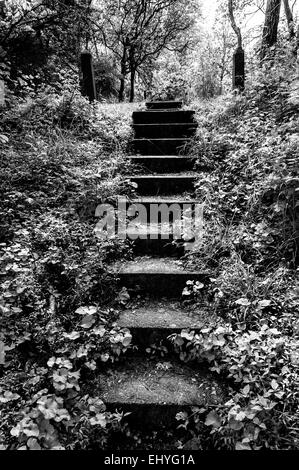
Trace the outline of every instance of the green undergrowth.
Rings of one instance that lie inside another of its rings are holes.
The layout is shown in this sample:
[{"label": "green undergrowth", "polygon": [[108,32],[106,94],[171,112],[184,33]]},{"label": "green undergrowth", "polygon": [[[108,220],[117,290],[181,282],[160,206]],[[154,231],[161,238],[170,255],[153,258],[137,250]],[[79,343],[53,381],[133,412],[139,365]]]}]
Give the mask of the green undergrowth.
[{"label": "green undergrowth", "polygon": [[211,309],[218,315],[220,324],[197,333],[185,331],[172,339],[182,361],[206,361],[212,371],[233,384],[226,403],[213,410],[195,410],[192,417],[183,413],[178,417],[186,428],[192,430],[200,448],[204,446],[196,424],[203,419],[210,430],[211,441],[216,448],[233,450],[286,449],[298,449],[298,425],[296,416],[298,407],[298,322],[299,314],[298,267],[298,242],[299,238],[298,211],[299,180],[298,175],[299,84],[296,74],[285,73],[290,68],[278,63],[270,69],[261,70],[244,94],[232,94],[210,102],[194,104],[199,125],[199,131],[191,150],[200,165],[204,164],[209,169],[209,173],[200,172],[197,184],[197,197],[204,205],[205,231],[194,252],[187,256],[185,262],[190,268],[208,270],[211,274],[209,285],[196,287],[191,281],[184,291],[184,298],[200,303],[204,291],[209,300]]},{"label": "green undergrowth", "polygon": [[297,275],[299,239],[298,205],[299,177],[298,173],[299,143],[298,135],[299,123],[299,84],[295,74],[287,74],[282,63],[268,70],[261,70],[243,95],[233,94],[211,102],[195,104],[200,129],[191,150],[198,159],[198,163],[209,166],[209,172],[200,172],[197,183],[197,198],[204,204],[204,232],[193,252],[185,260],[187,266],[202,269],[212,273],[208,290],[211,301],[221,316],[238,326],[256,328],[264,317],[287,333],[292,327],[291,315],[294,319],[298,311]]},{"label": "green undergrowth", "polygon": [[114,324],[122,298],[118,296],[117,280],[109,272],[109,264],[131,256],[131,249],[127,242],[109,238],[96,238],[95,233],[95,210],[98,204],[104,202],[115,203],[117,194],[130,195],[133,190],[127,177],[131,167],[125,155],[131,136],[130,117],[136,105],[91,105],[75,91],[58,95],[54,93],[43,93],[25,101],[12,99],[3,110],[0,122],[1,157],[0,210],[1,225],[0,232],[1,279],[0,302],[0,449],[73,449],[104,448],[110,429],[121,427],[121,413],[107,413],[101,398],[94,395],[88,384],[102,363],[118,360],[119,356],[126,351],[131,342],[130,331],[118,329]]}]

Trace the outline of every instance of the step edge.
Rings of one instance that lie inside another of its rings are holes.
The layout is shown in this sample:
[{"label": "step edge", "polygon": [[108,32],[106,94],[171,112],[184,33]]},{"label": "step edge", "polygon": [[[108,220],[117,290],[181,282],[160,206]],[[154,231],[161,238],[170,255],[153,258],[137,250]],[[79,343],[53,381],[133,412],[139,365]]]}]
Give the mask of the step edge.
[{"label": "step edge", "polygon": [[[159,113],[164,113],[168,111],[168,109],[166,109],[160,108],[162,109],[148,110],[149,109],[139,110],[133,111],[132,115],[141,114],[156,112]],[[173,113],[178,113],[191,114],[195,114],[196,112],[195,110],[191,110],[175,109],[170,109],[170,112]]]},{"label": "step edge", "polygon": [[191,326],[186,324],[185,326],[175,326],[171,327],[171,326],[164,327],[160,325],[154,326],[150,325],[146,326],[132,325],[128,322],[124,322],[118,321],[120,322],[116,322],[118,326],[122,328],[131,330],[133,332],[137,330],[141,331],[140,332],[149,330],[156,331],[166,332],[170,332],[170,336],[172,331],[174,334],[183,330],[187,330],[187,329],[192,331],[199,332],[201,331],[203,327],[203,323],[200,325],[192,327]]},{"label": "step edge", "polygon": [[210,276],[210,274],[198,271],[199,272],[179,271],[134,271],[132,272],[120,270],[119,271],[115,270],[112,270],[112,272],[116,273],[123,276],[149,275],[154,276],[152,275],[159,276],[163,275],[188,276]]},{"label": "step edge", "polygon": [[135,124],[131,124],[131,127],[153,127],[170,126],[175,127],[173,126],[198,127],[199,125],[199,124],[195,122],[185,123],[180,123],[170,122],[168,123],[147,123],[141,124],[143,123]]},{"label": "step edge", "polygon": [[165,203],[168,204],[172,203],[185,204],[201,204],[201,201],[192,199],[193,200],[187,200],[181,199],[183,200],[177,199],[164,199],[156,200],[144,198],[140,198],[136,199],[128,200],[128,203],[134,203],[132,204],[141,203],[146,203],[161,204]]},{"label": "step edge", "polygon": [[132,143],[139,142],[149,141],[150,142],[155,141],[153,142],[160,141],[166,142],[173,141],[181,141],[188,142],[194,140],[191,138],[187,138],[181,137],[183,138],[140,138],[134,139],[131,141]]},{"label": "step edge", "polygon": [[174,174],[173,177],[171,174],[167,174],[163,175],[158,174],[156,175],[132,175],[128,176],[128,178],[136,180],[144,180],[148,179],[151,180],[174,179],[182,179],[180,180],[186,179],[193,180],[197,178],[197,175],[191,176],[193,175],[182,175],[182,176]]},{"label": "step edge", "polygon": [[144,160],[154,159],[159,160],[163,159],[170,160],[171,158],[175,160],[196,160],[197,158],[198,157],[193,157],[190,155],[128,155],[128,157],[129,159]]}]

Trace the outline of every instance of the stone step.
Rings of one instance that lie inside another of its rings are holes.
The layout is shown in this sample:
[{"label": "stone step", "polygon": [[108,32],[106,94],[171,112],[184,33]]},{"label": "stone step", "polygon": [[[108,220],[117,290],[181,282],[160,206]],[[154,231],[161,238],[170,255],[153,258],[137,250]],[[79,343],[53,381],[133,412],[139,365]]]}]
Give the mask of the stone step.
[{"label": "stone step", "polygon": [[[147,214],[147,219],[141,222],[145,224],[161,223],[161,220],[156,220],[157,211],[168,211],[169,219],[169,223],[173,223],[175,217],[177,217],[177,212],[179,208],[182,212],[191,210],[193,214],[197,205],[200,205],[200,201],[195,200],[190,198],[185,198],[177,196],[169,197],[150,196],[146,196],[132,199],[127,201],[126,208],[128,211],[130,207],[133,207],[137,210],[140,205],[144,207]],[[163,221],[168,223],[168,219]]]},{"label": "stone step", "polygon": [[169,174],[167,175],[145,175],[131,176],[130,178],[132,182],[138,184],[137,192],[141,195],[163,195],[172,194],[178,192],[194,192],[194,184],[196,180],[196,175]]},{"label": "stone step", "polygon": [[99,375],[94,383],[93,389],[96,396],[100,396],[106,405],[108,410],[116,410],[131,413],[127,418],[131,425],[143,429],[159,428],[165,426],[169,428],[176,423],[176,414],[183,410],[190,411],[191,407],[207,407],[221,404],[226,398],[226,389],[216,376],[204,370],[174,362],[170,363],[141,358],[134,358],[119,365],[115,364],[112,368],[107,368]]},{"label": "stone step", "polygon": [[137,255],[150,255],[162,257],[182,257],[185,253],[185,241],[180,229],[176,231],[171,222],[163,224],[155,223],[148,223],[148,224],[132,226],[128,232],[128,239],[134,241],[133,251]]},{"label": "stone step", "polygon": [[149,124],[172,123],[196,123],[194,116],[196,111],[187,110],[189,111],[177,110],[171,110],[158,110],[136,111],[133,114],[133,124]]},{"label": "stone step", "polygon": [[187,171],[192,171],[194,168],[196,162],[196,158],[186,156],[166,155],[168,156],[162,155],[164,156],[130,156],[129,158],[132,163],[133,164],[149,172],[158,173],[167,173]]},{"label": "stone step", "polygon": [[183,103],[180,101],[170,100],[172,101],[155,101],[147,102],[146,105],[147,109],[155,109],[153,110],[160,109],[168,110],[171,109],[177,109],[182,108]]},{"label": "stone step", "polygon": [[182,138],[186,137],[189,138],[194,136],[197,130],[198,124],[194,123],[175,123],[171,124],[168,123],[164,124],[138,124],[132,125],[135,133],[135,138],[139,139],[142,138],[158,139],[161,138]]},{"label": "stone step", "polygon": [[152,196],[148,195],[143,197],[138,197],[131,200],[129,204],[141,204],[145,206],[145,207],[149,207],[153,204],[161,205],[164,204],[168,205],[169,207],[175,204],[179,205],[182,209],[186,205],[192,205],[194,208],[196,204],[200,204],[200,201],[193,198],[189,195],[185,196],[177,195],[171,195],[162,197],[156,196]]},{"label": "stone step", "polygon": [[164,155],[183,155],[187,153],[187,148],[191,143],[192,139],[184,138],[164,138],[162,139],[136,139],[132,140],[132,147],[134,151],[138,155]]},{"label": "stone step", "polygon": [[142,305],[137,305],[122,312],[117,323],[122,328],[127,328],[131,331],[133,338],[133,344],[146,348],[164,341],[172,334],[181,332],[184,329],[188,329],[198,331],[204,327],[215,325],[217,321],[216,316],[210,312],[206,306],[199,308],[198,306],[194,307],[183,308],[180,302],[158,300],[154,300],[150,302],[146,302]]},{"label": "stone step", "polygon": [[195,272],[184,269],[183,265],[181,261],[169,258],[137,257],[132,261],[121,263],[115,263],[111,270],[119,279],[121,287],[125,287],[133,293],[149,294],[153,297],[181,298],[184,289],[188,280],[192,280],[207,283],[209,280],[209,273],[205,272]]}]

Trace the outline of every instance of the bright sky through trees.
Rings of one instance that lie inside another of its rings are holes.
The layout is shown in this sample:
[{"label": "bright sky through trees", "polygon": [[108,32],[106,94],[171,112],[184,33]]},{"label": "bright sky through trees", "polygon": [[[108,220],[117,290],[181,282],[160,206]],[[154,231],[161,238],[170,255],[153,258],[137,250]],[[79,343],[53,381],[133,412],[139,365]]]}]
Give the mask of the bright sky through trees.
[{"label": "bright sky through trees", "polygon": [[[215,16],[218,0],[202,0],[202,9],[205,20],[205,24],[210,24],[214,22]],[[247,27],[251,27],[258,26],[262,24],[264,19],[264,15],[262,11],[258,12],[254,5],[254,0],[252,3],[252,7],[249,7],[247,13],[248,13],[247,18]],[[293,6],[295,14],[299,15],[299,2],[295,0],[290,4]],[[265,3],[266,5],[266,0]]]},{"label": "bright sky through trees", "polygon": [[209,24],[211,22],[214,22],[215,14],[217,4],[217,0],[203,0],[202,3],[202,9],[204,17],[208,20]]}]

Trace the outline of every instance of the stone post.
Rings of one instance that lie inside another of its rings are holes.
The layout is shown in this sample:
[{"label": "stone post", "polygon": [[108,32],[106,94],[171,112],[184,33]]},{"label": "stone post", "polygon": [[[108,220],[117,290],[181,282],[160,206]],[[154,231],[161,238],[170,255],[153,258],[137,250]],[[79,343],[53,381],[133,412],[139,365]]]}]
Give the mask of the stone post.
[{"label": "stone post", "polygon": [[238,47],[233,56],[233,89],[238,89],[241,91],[243,91],[245,87],[245,55],[244,51],[242,47]]},{"label": "stone post", "polygon": [[82,76],[81,87],[83,95],[88,97],[91,102],[96,100],[96,88],[95,83],[93,66],[91,53],[87,52],[81,53],[81,70]]}]

